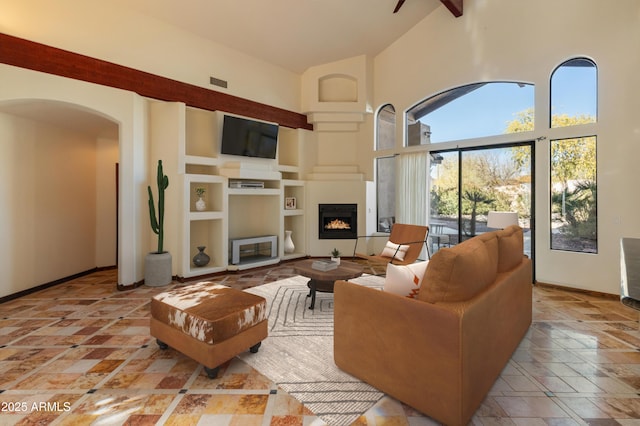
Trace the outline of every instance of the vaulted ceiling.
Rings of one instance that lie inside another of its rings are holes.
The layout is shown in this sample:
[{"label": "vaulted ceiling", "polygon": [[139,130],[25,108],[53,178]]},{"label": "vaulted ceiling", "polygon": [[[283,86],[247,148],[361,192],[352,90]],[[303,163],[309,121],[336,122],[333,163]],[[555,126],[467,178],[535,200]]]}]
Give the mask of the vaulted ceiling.
[{"label": "vaulted ceiling", "polygon": [[[454,17],[462,16],[462,0],[235,0],[110,0],[109,6],[120,8],[128,16],[139,16],[159,20],[214,42],[277,65],[296,73],[301,73],[310,67],[360,55],[376,55],[439,7],[446,7]],[[117,127],[112,122],[80,110],[72,106],[45,102],[29,102],[22,104],[9,104],[2,107],[0,111],[7,112],[69,128],[94,136],[117,138]]]},{"label": "vaulted ceiling", "polygon": [[404,0],[397,13],[393,13],[398,4],[397,0],[184,0],[109,0],[118,7],[165,22],[215,42],[298,73],[312,66],[361,55],[376,55],[439,7],[447,7],[455,17],[462,14],[462,0]]}]

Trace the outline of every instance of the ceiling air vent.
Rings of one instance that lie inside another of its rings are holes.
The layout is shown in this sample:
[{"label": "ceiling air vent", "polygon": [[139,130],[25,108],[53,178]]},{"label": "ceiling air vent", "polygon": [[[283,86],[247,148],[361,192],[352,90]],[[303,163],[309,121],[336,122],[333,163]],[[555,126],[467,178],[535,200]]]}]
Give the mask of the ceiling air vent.
[{"label": "ceiling air vent", "polygon": [[210,77],[210,84],[220,87],[225,88],[229,87],[228,86],[228,82],[224,80],[213,77]]}]

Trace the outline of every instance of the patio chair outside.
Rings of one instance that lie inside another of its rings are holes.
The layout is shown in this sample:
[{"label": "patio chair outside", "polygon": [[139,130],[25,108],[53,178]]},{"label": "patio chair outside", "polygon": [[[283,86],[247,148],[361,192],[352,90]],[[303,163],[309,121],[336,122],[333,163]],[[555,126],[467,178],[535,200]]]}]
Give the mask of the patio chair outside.
[{"label": "patio chair outside", "polygon": [[438,250],[433,250],[433,245],[437,243],[437,249],[439,250],[441,246],[445,244],[450,248],[450,235],[444,233],[444,225],[440,224],[432,224],[430,227],[429,237],[431,241],[431,248],[433,253]]}]

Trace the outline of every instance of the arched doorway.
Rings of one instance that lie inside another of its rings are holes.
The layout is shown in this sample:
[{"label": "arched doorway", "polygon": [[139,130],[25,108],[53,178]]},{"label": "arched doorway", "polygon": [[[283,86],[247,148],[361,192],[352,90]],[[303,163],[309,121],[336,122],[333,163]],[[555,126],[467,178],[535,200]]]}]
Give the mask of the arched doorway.
[{"label": "arched doorway", "polygon": [[64,102],[38,99],[20,99],[0,103],[0,132],[2,136],[2,181],[0,195],[7,201],[0,215],[2,226],[8,229],[0,251],[11,254],[5,265],[11,283],[8,289],[3,289],[2,296],[51,282],[99,267],[108,267],[117,265],[117,201],[116,166],[119,158],[119,124],[103,115],[82,106]]}]

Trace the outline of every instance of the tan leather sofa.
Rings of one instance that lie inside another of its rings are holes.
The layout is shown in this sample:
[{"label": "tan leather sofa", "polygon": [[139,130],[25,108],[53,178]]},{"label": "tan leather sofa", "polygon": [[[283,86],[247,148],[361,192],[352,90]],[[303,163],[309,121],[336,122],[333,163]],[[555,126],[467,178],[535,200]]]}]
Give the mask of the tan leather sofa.
[{"label": "tan leather sofa", "polygon": [[468,240],[451,248],[443,248],[433,255],[428,265],[417,297],[413,299],[343,281],[336,282],[334,300],[335,306],[334,355],[336,366],[427,415],[447,425],[464,425],[468,423],[507,363],[532,323],[532,261],[523,255],[523,231],[517,225],[502,230],[486,233]]}]

